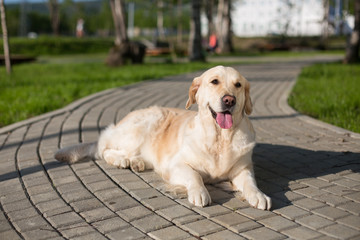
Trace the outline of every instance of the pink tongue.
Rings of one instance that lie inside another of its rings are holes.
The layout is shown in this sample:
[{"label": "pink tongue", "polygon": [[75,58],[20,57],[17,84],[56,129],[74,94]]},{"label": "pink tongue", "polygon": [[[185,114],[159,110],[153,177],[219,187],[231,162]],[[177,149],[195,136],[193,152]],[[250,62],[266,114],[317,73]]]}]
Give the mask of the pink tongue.
[{"label": "pink tongue", "polygon": [[217,113],[216,120],[216,121],[221,128],[226,129],[227,129],[231,128],[233,123],[231,114],[227,113]]}]

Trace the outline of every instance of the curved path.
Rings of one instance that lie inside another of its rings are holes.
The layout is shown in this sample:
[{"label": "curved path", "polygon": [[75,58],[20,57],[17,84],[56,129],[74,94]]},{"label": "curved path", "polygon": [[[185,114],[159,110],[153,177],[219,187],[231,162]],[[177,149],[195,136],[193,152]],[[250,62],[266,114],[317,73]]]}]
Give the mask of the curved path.
[{"label": "curved path", "polygon": [[[286,103],[286,99],[302,67],[317,59],[290,62],[251,64],[235,67],[251,81],[251,94],[255,107],[251,117],[257,133],[258,144],[254,152],[255,170],[259,187],[273,198],[273,209],[269,211],[256,210],[230,193],[223,191],[216,186],[208,186],[213,202],[211,206],[203,208],[192,207],[184,198],[175,197],[163,191],[163,181],[151,171],[137,174],[127,170],[116,169],[102,161],[86,161],[71,165],[59,163],[52,156],[59,147],[96,140],[101,130],[111,122],[116,122],[132,110],[155,105],[184,108],[191,79],[201,73],[169,77],[159,80],[148,81],[126,87],[104,91],[78,101],[60,110],[0,129],[0,239],[200,239],[311,239],[360,239],[360,136],[301,115],[291,109]],[[317,60],[334,60],[328,58]]]}]

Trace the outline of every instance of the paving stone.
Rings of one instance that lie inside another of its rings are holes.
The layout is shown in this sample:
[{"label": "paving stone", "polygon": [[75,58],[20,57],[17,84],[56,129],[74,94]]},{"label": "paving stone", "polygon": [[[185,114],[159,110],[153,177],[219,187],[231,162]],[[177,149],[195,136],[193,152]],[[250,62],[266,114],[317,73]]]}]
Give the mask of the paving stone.
[{"label": "paving stone", "polygon": [[25,232],[22,233],[25,239],[34,239],[38,240],[47,239],[55,239],[56,237],[60,237],[60,236],[53,228],[49,227],[42,227],[39,229],[33,230]]},{"label": "paving stone", "polygon": [[278,232],[280,232],[286,229],[293,228],[299,225],[283,217],[279,216],[275,216],[273,217],[272,217],[260,220],[258,222],[269,228]]},{"label": "paving stone", "polygon": [[177,218],[189,215],[194,214],[194,212],[188,209],[183,206],[179,205],[175,205],[168,208],[161,209],[155,212],[158,214],[162,216],[168,220],[171,221],[176,218]]},{"label": "paving stone", "polygon": [[38,229],[44,227],[48,225],[46,221],[40,216],[35,216],[33,217],[32,217],[13,222],[14,227],[19,231],[22,232],[30,231],[31,230]]},{"label": "paving stone", "polygon": [[31,208],[24,209],[17,211],[15,211],[7,213],[7,214],[11,221],[15,221],[17,220],[24,219],[36,216],[38,215],[37,210],[36,212],[35,208],[31,207]]},{"label": "paving stone", "polygon": [[317,230],[333,224],[333,221],[331,221],[322,217],[315,215],[311,215],[303,218],[297,219],[295,221],[300,224],[314,230]]},{"label": "paving stone", "polygon": [[87,190],[83,188],[84,189],[78,189],[74,191],[63,193],[62,196],[65,200],[69,203],[82,200],[89,199],[93,198],[93,195]]},{"label": "paving stone", "polygon": [[213,216],[221,215],[226,213],[230,213],[231,211],[228,209],[220,205],[210,205],[212,206],[200,207],[194,207],[193,210],[208,218],[215,217]]},{"label": "paving stone", "polygon": [[175,226],[172,226],[165,228],[155,231],[148,233],[149,236],[157,240],[178,240],[190,237],[190,236],[191,235],[186,232]]},{"label": "paving stone", "polygon": [[271,240],[280,239],[284,239],[285,237],[285,236],[270,229],[263,227],[261,227],[250,231],[241,233],[241,235],[242,235],[249,239],[264,239]]},{"label": "paving stone", "polygon": [[105,219],[115,217],[115,214],[107,208],[105,207],[102,207],[98,208],[90,210],[83,212],[80,213],[81,216],[85,218],[87,222],[91,223],[96,221],[100,221]]},{"label": "paving stone", "polygon": [[158,230],[162,228],[167,227],[172,225],[173,224],[163,218],[154,214],[150,215],[134,221],[130,223],[132,224],[137,228],[146,233]]},{"label": "paving stone", "polygon": [[92,224],[96,229],[102,233],[106,233],[117,230],[122,228],[129,227],[131,226],[125,221],[118,217],[115,217],[113,218],[108,219],[104,220],[95,222]]},{"label": "paving stone", "polygon": [[30,196],[32,202],[35,204],[43,202],[51,201],[52,200],[59,199],[59,197],[57,193],[55,192],[47,192],[45,193],[44,193],[33,195]]},{"label": "paving stone", "polygon": [[231,226],[240,224],[245,222],[250,221],[250,219],[239,214],[235,213],[228,213],[228,214],[217,216],[210,219],[219,224],[220,224],[225,227],[228,228]]},{"label": "paving stone", "polygon": [[128,228],[122,229],[121,229],[117,231],[111,232],[105,235],[109,238],[115,240],[121,239],[122,240],[128,240],[139,239],[143,239],[146,235],[140,231],[133,227]]},{"label": "paving stone", "polygon": [[103,240],[101,239],[105,240],[107,239],[106,237],[97,232],[93,232],[89,233],[89,234],[76,237],[72,238],[75,240]]},{"label": "paving stone", "polygon": [[117,212],[116,213],[120,215],[122,218],[128,222],[130,222],[134,220],[142,218],[148,215],[152,214],[152,211],[140,205],[138,206],[129,208],[121,210]]},{"label": "paving stone", "polygon": [[316,209],[313,211],[314,213],[323,217],[327,218],[331,220],[335,220],[346,216],[350,214],[346,212],[337,208],[331,207],[327,206],[329,207],[327,207]]},{"label": "paving stone", "polygon": [[320,201],[325,202],[329,205],[335,207],[341,204],[343,204],[350,201],[350,200],[347,199],[330,193],[326,193],[328,194],[319,195],[321,196],[316,196],[314,197],[315,199]]},{"label": "paving stone", "polygon": [[339,219],[336,221],[342,224],[357,230],[360,231],[360,218],[359,216],[349,215],[349,216]]},{"label": "paving stone", "polygon": [[103,205],[100,201],[94,198],[90,198],[90,199],[81,200],[70,203],[70,204],[75,210],[75,211],[79,212],[83,212],[89,210],[97,208],[104,206]]},{"label": "paving stone", "polygon": [[72,211],[71,207],[67,206],[65,206],[63,207],[54,209],[47,211],[43,213],[43,216],[47,218],[53,216],[65,213],[70,212]]},{"label": "paving stone", "polygon": [[68,212],[61,214],[52,216],[47,218],[47,219],[51,224],[57,228],[70,225],[74,225],[73,224],[82,222],[83,220],[80,216],[73,212]]},{"label": "paving stone", "polygon": [[306,198],[304,199],[298,200],[293,202],[293,204],[299,207],[307,210],[310,211],[314,209],[326,206],[325,204],[319,201],[314,200],[312,199]]},{"label": "paving stone", "polygon": [[176,202],[164,196],[160,196],[162,197],[150,198],[152,199],[146,199],[142,200],[142,203],[146,206],[153,210],[154,211],[161,209],[166,208],[173,205],[176,205]]},{"label": "paving stone", "polygon": [[353,190],[351,190],[348,188],[342,186],[336,185],[334,186],[322,189],[324,191],[329,192],[336,195],[341,196],[348,194],[353,192]]},{"label": "paving stone", "polygon": [[161,197],[163,195],[160,192],[154,189],[150,188],[146,189],[132,190],[131,195],[139,201],[146,199],[149,199],[157,197]]},{"label": "paving stone", "polygon": [[91,227],[88,223],[84,222],[80,223],[74,224],[70,226],[66,226],[58,228],[58,229],[62,234],[65,237],[69,239],[73,239],[74,237],[86,235],[90,233],[95,231],[93,227]]},{"label": "paving stone", "polygon": [[27,196],[25,194],[23,190],[19,190],[21,191],[16,191],[6,194],[1,194],[0,199],[2,205],[6,204],[11,203],[22,200],[27,200]]},{"label": "paving stone", "polygon": [[243,209],[240,209],[235,212],[237,212],[245,216],[254,220],[256,220],[263,219],[268,217],[275,216],[275,214],[270,211],[266,211],[253,208],[247,208]]},{"label": "paving stone", "polygon": [[183,225],[182,228],[183,228],[188,231],[192,234],[198,237],[199,237],[223,230],[223,227],[220,226],[207,219],[203,219],[205,220],[200,220],[195,222]]},{"label": "paving stone", "polygon": [[233,211],[237,210],[241,208],[248,208],[250,205],[245,201],[243,201],[238,198],[237,198],[233,197],[235,198],[221,200],[217,202],[219,203]]},{"label": "paving stone", "polygon": [[0,232],[0,239],[7,239],[16,240],[20,240],[22,239],[18,234],[16,231],[12,230],[6,230],[8,231]]},{"label": "paving stone", "polygon": [[203,237],[203,239],[208,240],[244,240],[246,239],[228,230],[223,230],[225,231],[222,231],[208,235]]},{"label": "paving stone", "polygon": [[339,224],[335,224],[324,228],[320,230],[320,232],[333,237],[341,239],[348,239],[353,238],[360,235],[359,231],[353,229],[343,225]]},{"label": "paving stone", "polygon": [[131,197],[126,195],[124,196],[119,197],[121,198],[116,198],[110,199],[106,201],[108,207],[115,212],[120,210],[129,208],[134,207],[139,205],[139,203]]},{"label": "paving stone", "polygon": [[291,205],[290,206],[286,206],[282,208],[274,210],[274,212],[279,214],[291,220],[293,220],[297,218],[305,216],[310,214],[311,213],[295,206]]},{"label": "paving stone", "polygon": [[323,191],[325,190],[321,190],[317,188],[311,187],[306,187],[308,188],[304,188],[296,190],[294,191],[297,193],[310,198],[321,195],[327,193]]},{"label": "paving stone", "polygon": [[8,219],[3,219],[5,220],[1,220],[0,223],[0,232],[2,232],[7,231],[12,229],[12,227],[7,220]]},{"label": "paving stone", "polygon": [[345,195],[345,197],[353,201],[360,203],[360,191],[356,192],[351,194]]},{"label": "paving stone", "polygon": [[115,184],[114,184],[107,179],[103,181],[94,182],[87,184],[87,186],[91,192],[95,192],[103,190],[111,189],[116,187]]},{"label": "paving stone", "polygon": [[31,208],[32,206],[27,198],[23,200],[19,200],[19,201],[12,202],[5,204],[3,204],[3,207],[6,212],[18,211],[21,210]]},{"label": "paving stone", "polygon": [[321,189],[323,188],[332,186],[333,184],[323,180],[319,179],[310,179],[302,181],[301,182],[301,183],[315,188]]},{"label": "paving stone", "polygon": [[334,181],[333,182],[333,183],[344,187],[349,188],[355,187],[359,185],[359,183],[360,182],[356,181],[350,179],[342,178],[341,179]]},{"label": "paving stone", "polygon": [[124,189],[129,192],[129,191],[139,189],[145,189],[149,188],[149,185],[146,183],[142,181],[136,181],[132,182],[120,182],[121,187]]},{"label": "paving stone", "polygon": [[322,236],[322,234],[318,232],[312,230],[308,228],[301,226],[301,227],[289,229],[282,232],[284,234],[288,236],[293,239],[303,240],[314,239],[315,239]]},{"label": "paving stone", "polygon": [[126,193],[117,187],[116,188],[112,188],[104,190],[97,191],[95,194],[100,200],[105,201],[112,199],[121,197],[126,195]]},{"label": "paving stone", "polygon": [[177,225],[181,225],[193,222],[204,219],[204,217],[198,214],[190,214],[192,215],[188,215],[181,217],[176,218],[171,222],[173,222]]}]

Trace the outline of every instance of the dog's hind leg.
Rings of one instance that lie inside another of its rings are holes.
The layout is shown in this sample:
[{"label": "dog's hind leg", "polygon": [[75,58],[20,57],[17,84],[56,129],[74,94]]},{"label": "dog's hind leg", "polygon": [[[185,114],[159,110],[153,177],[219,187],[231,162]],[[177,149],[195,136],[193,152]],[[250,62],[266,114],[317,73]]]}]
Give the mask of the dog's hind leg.
[{"label": "dog's hind leg", "polygon": [[103,156],[104,160],[109,164],[113,165],[119,168],[129,168],[130,164],[130,161],[126,156],[124,152],[125,151],[120,150],[110,149],[106,149],[105,151],[104,149]]}]

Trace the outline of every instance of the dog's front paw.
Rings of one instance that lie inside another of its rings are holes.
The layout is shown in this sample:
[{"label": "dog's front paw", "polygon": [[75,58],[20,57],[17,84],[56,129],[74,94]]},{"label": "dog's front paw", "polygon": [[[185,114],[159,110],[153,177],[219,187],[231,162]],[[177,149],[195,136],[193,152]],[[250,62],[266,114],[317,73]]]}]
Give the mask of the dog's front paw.
[{"label": "dog's front paw", "polygon": [[254,189],[249,191],[245,194],[244,194],[245,199],[249,202],[249,204],[255,208],[263,210],[270,210],[271,206],[271,199],[266,195],[259,190],[258,189]]},{"label": "dog's front paw", "polygon": [[197,187],[199,188],[195,188],[188,190],[188,201],[196,206],[201,207],[211,204],[211,199],[210,195],[208,191],[205,187]]}]

